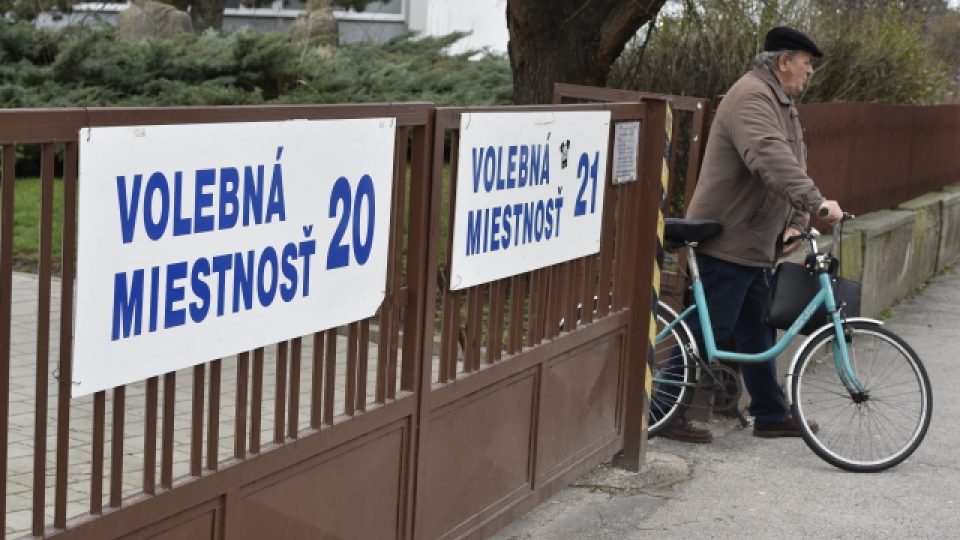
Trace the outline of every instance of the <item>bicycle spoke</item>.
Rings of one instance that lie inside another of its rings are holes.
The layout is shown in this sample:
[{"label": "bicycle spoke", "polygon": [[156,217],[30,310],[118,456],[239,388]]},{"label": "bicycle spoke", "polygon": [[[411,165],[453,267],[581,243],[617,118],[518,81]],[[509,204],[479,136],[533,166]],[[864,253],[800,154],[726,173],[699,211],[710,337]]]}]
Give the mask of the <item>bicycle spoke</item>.
[{"label": "bicycle spoke", "polygon": [[838,467],[856,471],[877,471],[895,465],[911,454],[920,442],[929,424],[929,383],[922,367],[912,350],[900,340],[874,323],[854,322],[849,324],[853,338],[848,347],[850,366],[864,389],[862,396],[848,394],[836,372],[831,351],[835,336],[829,336],[810,344],[798,364],[797,375],[793,378],[794,407],[799,420],[816,419],[821,427],[817,434],[805,433],[803,438],[817,454]]},{"label": "bicycle spoke", "polygon": [[[696,381],[696,366],[687,352],[686,344],[683,338],[683,323],[673,326],[656,344],[652,369],[654,379],[649,406],[648,433],[652,436],[681,412],[692,395],[693,385]],[[657,317],[658,331],[662,332],[665,327],[674,321],[674,315],[662,304],[658,306]]]}]

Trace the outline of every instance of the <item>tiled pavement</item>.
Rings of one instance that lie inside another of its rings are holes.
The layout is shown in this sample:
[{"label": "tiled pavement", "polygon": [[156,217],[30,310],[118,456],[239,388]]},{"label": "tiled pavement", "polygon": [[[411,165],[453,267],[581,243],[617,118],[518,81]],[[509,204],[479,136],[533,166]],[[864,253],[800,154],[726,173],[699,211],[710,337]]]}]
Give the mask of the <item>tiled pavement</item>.
[{"label": "tiled pavement", "polygon": [[[7,493],[6,538],[16,538],[30,533],[32,518],[36,393],[38,277],[30,274],[14,274],[12,298],[10,392]],[[72,517],[89,512],[93,415],[93,395],[71,399],[69,468],[67,517]],[[123,495],[127,496],[142,492],[145,401],[145,382],[138,382],[126,386],[123,452]],[[52,525],[55,471],[57,411],[57,365],[59,357],[59,283],[55,281],[51,289],[51,314],[48,380],[46,478],[46,525]],[[189,473],[190,431],[192,410],[193,368],[177,371],[173,478],[178,478]],[[222,360],[221,378],[218,461],[222,462],[233,455],[237,364],[235,356]],[[261,445],[272,441],[274,425],[276,346],[266,347],[264,358]],[[312,368],[310,360],[312,353],[311,340],[304,338],[301,365],[299,419],[298,425],[301,430],[309,424]],[[107,509],[109,501],[109,474],[111,458],[112,391],[106,393],[106,413],[104,455],[103,507]],[[342,413],[344,406],[346,340],[341,336],[338,340],[338,361],[336,383],[337,412]],[[374,379],[378,359],[375,345],[369,351],[367,402],[373,402]],[[159,486],[160,438],[157,434],[157,481]],[[205,380],[205,396],[208,401],[210,372],[208,368]],[[204,413],[204,439],[207,433],[207,400]],[[161,377],[159,399],[162,408],[163,386]],[[162,417],[162,409],[158,414],[158,432]],[[203,463],[207,461],[205,441]]]}]

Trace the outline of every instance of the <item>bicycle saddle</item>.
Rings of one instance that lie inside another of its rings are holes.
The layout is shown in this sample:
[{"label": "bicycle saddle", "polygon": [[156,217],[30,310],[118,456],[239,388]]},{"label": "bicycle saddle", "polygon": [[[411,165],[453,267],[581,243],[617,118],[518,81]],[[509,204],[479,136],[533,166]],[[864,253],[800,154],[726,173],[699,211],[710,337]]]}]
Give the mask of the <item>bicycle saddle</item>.
[{"label": "bicycle saddle", "polygon": [[676,218],[665,218],[665,238],[667,242],[681,245],[688,242],[702,242],[714,236],[723,230],[723,225],[717,221],[701,219],[695,219],[691,220]]}]

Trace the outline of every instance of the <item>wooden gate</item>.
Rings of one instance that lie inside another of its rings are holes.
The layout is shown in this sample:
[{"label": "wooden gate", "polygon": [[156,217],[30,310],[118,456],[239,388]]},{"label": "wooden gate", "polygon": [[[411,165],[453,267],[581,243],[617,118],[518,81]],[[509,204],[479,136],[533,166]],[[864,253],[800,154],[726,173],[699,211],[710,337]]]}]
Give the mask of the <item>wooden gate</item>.
[{"label": "wooden gate", "polygon": [[[2,179],[0,194],[0,404],[0,496],[5,534],[76,538],[476,538],[496,530],[624,446],[626,410],[642,415],[643,372],[649,316],[656,214],[664,109],[659,104],[608,104],[557,106],[549,110],[611,110],[614,121],[641,120],[640,181],[605,189],[606,205],[600,254],[459,292],[448,291],[440,250],[450,218],[444,155],[456,156],[459,109],[436,109],[430,104],[410,103],[389,105],[1,111]],[[83,127],[368,117],[398,118],[388,270],[384,303],[373,318],[292,339],[81,398],[70,399],[74,301],[78,131]],[[13,243],[25,227],[35,230],[38,261],[15,260]],[[17,198],[37,201],[36,222],[24,223],[13,213]],[[27,178],[34,154],[41,165],[35,179],[16,181],[18,170]],[[637,450],[623,459],[636,468],[642,456]]]},{"label": "wooden gate", "polygon": [[[664,107],[636,104],[604,104],[544,108],[472,109],[468,112],[539,110],[611,110],[613,121],[642,121],[641,180],[618,186],[606,182],[601,248],[598,254],[459,291],[448,290],[449,255],[431,269],[430,285],[437,284],[436,294],[429,294],[427,321],[435,321],[439,330],[433,371],[425,368],[421,412],[416,535],[423,538],[453,538],[489,535],[624,447],[626,408],[642,409],[643,368],[647,351],[646,331],[650,315],[651,264],[655,238]],[[451,230],[454,190],[444,188],[455,183],[460,115],[468,109],[438,109],[435,135],[432,231]],[[430,242],[432,250],[444,245],[448,255],[452,241],[448,233]],[[444,162],[443,141],[449,141],[451,162]],[[625,458],[639,467],[640,454]],[[448,169],[451,179],[440,182]],[[431,261],[440,256],[433,250]]]},{"label": "wooden gate", "polygon": [[[601,102],[658,102],[667,103],[673,112],[670,130],[669,151],[665,156],[668,176],[668,185],[663,210],[665,217],[683,217],[687,203],[691,200],[699,175],[713,112],[710,100],[692,97],[668,95],[637,91],[557,83],[554,87],[553,102],[557,104]],[[688,280],[684,274],[686,266],[686,254],[680,250],[666,255],[662,276],[661,297],[676,309],[682,309]]]}]

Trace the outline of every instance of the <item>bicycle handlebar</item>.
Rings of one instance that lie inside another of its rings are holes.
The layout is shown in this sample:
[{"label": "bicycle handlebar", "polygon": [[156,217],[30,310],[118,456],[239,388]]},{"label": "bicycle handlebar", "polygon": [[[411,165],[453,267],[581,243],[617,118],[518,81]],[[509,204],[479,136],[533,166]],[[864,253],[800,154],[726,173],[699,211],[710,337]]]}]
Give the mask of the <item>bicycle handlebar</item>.
[{"label": "bicycle handlebar", "polygon": [[[808,231],[797,235],[792,236],[783,241],[783,245],[786,246],[790,245],[799,240],[806,240],[811,238],[809,231],[810,230],[808,227]],[[856,216],[850,213],[843,212],[841,223],[855,219]]]}]

